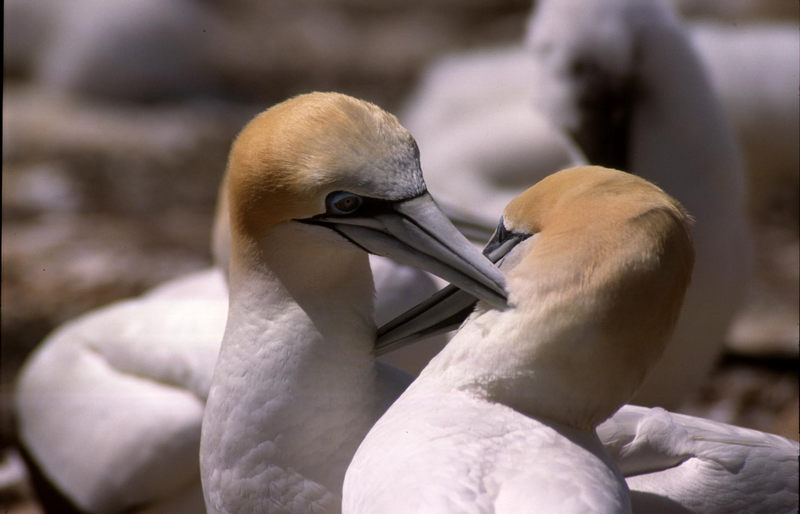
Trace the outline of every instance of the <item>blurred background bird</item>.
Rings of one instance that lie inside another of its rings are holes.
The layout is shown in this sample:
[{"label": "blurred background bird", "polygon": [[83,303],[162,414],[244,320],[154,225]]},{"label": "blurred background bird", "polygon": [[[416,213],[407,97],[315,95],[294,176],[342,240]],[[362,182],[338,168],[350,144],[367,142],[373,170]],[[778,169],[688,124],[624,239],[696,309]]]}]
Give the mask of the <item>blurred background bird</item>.
[{"label": "blurred background bird", "polygon": [[[400,116],[420,144],[423,170],[435,195],[438,167],[457,185],[467,176],[512,177],[503,187],[524,189],[541,177],[516,176],[515,170],[553,171],[592,157],[547,118],[535,116],[533,65],[525,40],[532,3],[506,0],[488,7],[479,3],[340,0],[332,2],[211,2],[184,0],[178,2],[20,1],[4,2],[3,227],[2,239],[1,402],[4,460],[1,504],[18,509],[38,509],[24,481],[25,469],[17,460],[12,401],[16,375],[27,355],[58,325],[94,308],[138,294],[169,279],[206,268],[213,262],[208,244],[219,183],[232,137],[253,114],[291,95],[312,90],[337,90],[375,102]],[[780,0],[672,0],[673,6],[721,105],[742,155],[747,187],[747,216],[754,244],[753,274],[723,336],[724,344],[712,371],[672,409],[797,438],[798,280],[798,84],[800,80],[798,5]],[[424,97],[433,97],[425,114],[439,119],[426,123],[419,114]],[[487,154],[482,149],[495,140],[504,142]]]}]

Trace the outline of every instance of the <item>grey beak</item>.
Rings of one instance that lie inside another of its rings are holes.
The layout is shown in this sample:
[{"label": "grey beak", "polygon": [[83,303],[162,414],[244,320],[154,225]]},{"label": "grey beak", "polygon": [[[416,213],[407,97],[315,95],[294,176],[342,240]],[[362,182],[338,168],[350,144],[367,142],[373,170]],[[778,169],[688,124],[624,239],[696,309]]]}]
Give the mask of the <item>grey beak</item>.
[{"label": "grey beak", "polygon": [[506,308],[505,280],[501,272],[457,230],[435,203],[429,194],[425,193],[412,199],[394,202],[376,200],[372,199],[361,211],[349,216],[322,215],[298,221],[324,226],[333,230],[370,253],[388,257],[398,262],[416,267],[434,274],[497,308]]}]

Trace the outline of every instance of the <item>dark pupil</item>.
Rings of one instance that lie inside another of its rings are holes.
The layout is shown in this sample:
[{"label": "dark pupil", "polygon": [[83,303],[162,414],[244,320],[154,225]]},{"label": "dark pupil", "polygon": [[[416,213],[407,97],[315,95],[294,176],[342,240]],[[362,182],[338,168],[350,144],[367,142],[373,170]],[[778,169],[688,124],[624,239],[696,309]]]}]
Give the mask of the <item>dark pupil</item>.
[{"label": "dark pupil", "polygon": [[354,197],[345,197],[335,202],[335,207],[341,211],[348,212],[354,210],[358,205],[358,200]]}]

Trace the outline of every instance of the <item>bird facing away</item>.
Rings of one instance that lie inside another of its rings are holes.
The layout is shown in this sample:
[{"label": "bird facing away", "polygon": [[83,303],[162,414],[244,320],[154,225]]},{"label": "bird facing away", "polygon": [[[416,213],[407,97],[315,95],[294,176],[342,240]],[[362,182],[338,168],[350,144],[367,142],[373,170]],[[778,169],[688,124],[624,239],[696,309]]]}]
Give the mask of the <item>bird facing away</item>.
[{"label": "bird facing away", "polygon": [[626,170],[658,185],[682,203],[695,219],[692,230],[696,256],[694,276],[671,341],[662,359],[636,394],[636,403],[675,407],[706,378],[720,352],[730,324],[744,296],[752,262],[752,243],[745,215],[746,185],[742,163],[731,131],[714,90],[681,22],[665,0],[540,0],[536,5],[528,24],[527,45],[534,61],[531,88],[535,106],[576,141],[590,163]]},{"label": "bird facing away", "polygon": [[501,247],[507,252],[501,266],[506,276],[510,307],[503,312],[481,302],[449,343],[373,427],[360,446],[348,470],[344,488],[344,512],[627,512],[631,506],[624,481],[593,429],[629,399],[660,355],[675,323],[691,275],[693,258],[688,215],[676,201],[647,181],[625,173],[598,167],[578,167],[552,174],[513,200],[506,208],[490,249]]},{"label": "bird facing away", "polygon": [[450,224],[426,192],[415,142],[394,116],[371,104],[335,93],[315,93],[292,98],[260,114],[243,129],[232,146],[228,163],[228,202],[231,232],[229,313],[203,419],[200,453],[201,476],[208,512],[338,512],[344,473],[356,447],[369,428],[408,383],[409,376],[375,362],[372,281],[366,252],[381,254],[430,271],[503,309],[505,305],[504,276]]}]

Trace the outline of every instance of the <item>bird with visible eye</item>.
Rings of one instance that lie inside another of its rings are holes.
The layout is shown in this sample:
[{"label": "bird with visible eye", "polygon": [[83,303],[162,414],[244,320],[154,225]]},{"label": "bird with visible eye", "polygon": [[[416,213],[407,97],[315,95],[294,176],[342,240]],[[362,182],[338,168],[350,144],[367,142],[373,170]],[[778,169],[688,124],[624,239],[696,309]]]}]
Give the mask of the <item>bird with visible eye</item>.
[{"label": "bird with visible eye", "polygon": [[360,196],[344,191],[330,193],[326,199],[326,213],[329,215],[348,215],[354,213],[363,204],[363,200]]},{"label": "bird with visible eye", "polygon": [[497,227],[493,236],[482,252],[493,262],[496,262],[518,243],[534,234],[529,233],[510,231],[505,226],[504,219],[501,217]]},{"label": "bird with visible eye", "polygon": [[200,449],[201,478],[208,512],[339,512],[344,474],[355,449],[372,424],[411,380],[408,375],[375,360],[374,286],[367,253],[382,255],[437,275],[464,288],[500,309],[506,305],[503,275],[453,226],[426,191],[414,140],[392,115],[372,104],[339,94],[317,93],[299,96],[274,106],[251,121],[234,141],[228,162],[228,200],[231,216],[230,298],[227,323],[204,413]]},{"label": "bird with visible eye", "polygon": [[[83,513],[110,513],[131,512],[147,505],[147,511],[196,514],[204,511],[198,459],[203,410],[226,323],[228,300],[227,275],[230,252],[228,178],[222,179],[216,216],[213,251],[218,267],[169,281],[138,297],[108,305],[69,321],[46,338],[29,358],[18,378],[15,402],[20,441],[31,458],[33,477],[42,475]],[[436,290],[434,280],[420,269],[402,265],[384,257],[369,255],[375,286],[375,321],[380,324]],[[363,200],[348,189],[361,186],[350,181],[326,188],[301,215],[326,212],[333,219],[335,208],[344,213],[337,221],[355,221],[368,215],[363,206],[346,215],[346,211]],[[396,353],[383,360],[409,372],[418,371],[423,366]],[[393,205],[374,198],[367,198],[375,213]],[[283,204],[291,192],[270,197],[272,205]],[[61,504],[44,506],[47,512],[67,512]],[[418,162],[416,148],[406,148],[409,162]],[[411,184],[409,195],[421,193]],[[81,450],[92,446],[91,456]],[[58,502],[58,495],[44,493]]]}]

